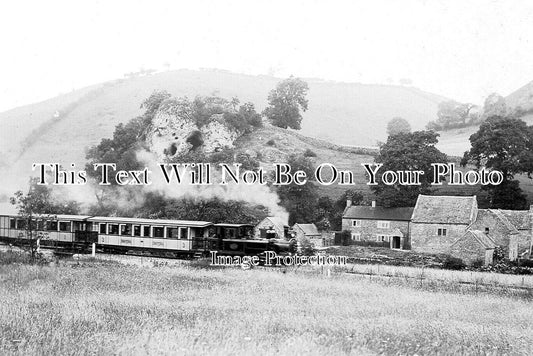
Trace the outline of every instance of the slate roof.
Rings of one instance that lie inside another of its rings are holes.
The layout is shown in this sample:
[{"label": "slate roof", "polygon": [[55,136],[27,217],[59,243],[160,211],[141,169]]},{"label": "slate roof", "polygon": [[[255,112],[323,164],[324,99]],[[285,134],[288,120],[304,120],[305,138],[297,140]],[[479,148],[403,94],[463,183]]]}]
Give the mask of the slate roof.
[{"label": "slate roof", "polygon": [[293,229],[295,229],[297,227],[301,228],[305,235],[321,235],[318,231],[316,226],[313,223],[309,224],[302,224],[296,223],[295,225],[294,223]]},{"label": "slate roof", "polygon": [[410,207],[387,208],[378,206],[379,207],[363,206],[351,206],[344,210],[343,218],[354,219],[386,220],[410,221],[414,208]]},{"label": "slate roof", "polygon": [[413,212],[412,219],[412,223],[458,224],[469,224],[475,219],[477,211],[477,203],[476,196],[433,196],[419,195]]},{"label": "slate roof", "polygon": [[516,229],[521,230],[529,230],[531,222],[531,218],[528,210],[499,210],[511,223]]},{"label": "slate roof", "polygon": [[470,237],[467,235],[470,235],[478,241],[484,248],[489,249],[494,249],[496,246],[495,242],[486,234],[485,233],[478,230],[469,230],[463,235],[463,239],[465,237]]},{"label": "slate roof", "polygon": [[272,224],[274,226],[281,230],[284,230],[284,227],[287,226],[283,220],[281,218],[277,217],[266,217],[263,221],[268,219]]}]

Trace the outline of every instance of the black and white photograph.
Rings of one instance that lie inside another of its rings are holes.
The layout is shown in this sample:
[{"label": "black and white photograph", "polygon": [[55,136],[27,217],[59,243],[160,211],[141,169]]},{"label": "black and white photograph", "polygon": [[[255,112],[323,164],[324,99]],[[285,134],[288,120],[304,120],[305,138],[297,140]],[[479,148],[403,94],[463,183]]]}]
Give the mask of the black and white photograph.
[{"label": "black and white photograph", "polygon": [[25,0],[0,4],[1,55],[0,64],[0,355],[533,355],[533,2],[525,0],[383,0],[187,1],[155,0],[109,1]]}]

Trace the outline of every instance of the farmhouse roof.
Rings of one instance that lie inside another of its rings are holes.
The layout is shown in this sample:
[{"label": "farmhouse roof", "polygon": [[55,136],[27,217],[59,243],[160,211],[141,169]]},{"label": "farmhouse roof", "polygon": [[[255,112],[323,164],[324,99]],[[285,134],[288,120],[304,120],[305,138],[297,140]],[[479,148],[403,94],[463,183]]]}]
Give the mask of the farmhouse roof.
[{"label": "farmhouse roof", "polygon": [[531,218],[528,210],[499,210],[517,230],[529,230],[531,223]]},{"label": "farmhouse roof", "polygon": [[284,226],[288,226],[281,218],[277,217],[266,217],[260,224],[264,221],[267,220],[271,222],[271,224],[281,230],[282,230],[286,227]]},{"label": "farmhouse roof", "polygon": [[293,229],[295,229],[298,227],[302,230],[305,235],[320,235],[315,224],[311,223],[312,224],[301,224],[297,223],[293,225]]},{"label": "farmhouse roof", "polygon": [[[486,234],[478,230],[468,230],[463,236],[463,238],[472,236],[472,237],[480,243],[484,248],[489,249],[494,249],[496,246],[495,242]],[[456,240],[456,242],[454,244],[458,242]]]},{"label": "farmhouse roof", "polygon": [[410,207],[387,208],[378,206],[377,207],[365,206],[349,206],[345,211],[342,218],[355,219],[387,220],[392,220],[407,221],[411,220],[411,216],[414,208]]},{"label": "farmhouse roof", "polygon": [[412,219],[412,223],[425,223],[458,224],[469,224],[475,220],[477,213],[477,203],[476,196],[433,196],[419,195],[413,212]]}]

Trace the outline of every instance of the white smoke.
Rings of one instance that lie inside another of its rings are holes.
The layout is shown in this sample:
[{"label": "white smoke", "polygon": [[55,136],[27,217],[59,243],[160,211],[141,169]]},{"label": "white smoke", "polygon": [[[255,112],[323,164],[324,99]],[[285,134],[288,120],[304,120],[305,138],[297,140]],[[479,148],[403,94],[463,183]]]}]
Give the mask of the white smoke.
[{"label": "white smoke", "polygon": [[[187,198],[187,197],[204,200],[209,200],[214,198],[218,198],[225,201],[233,200],[246,202],[251,204],[264,206],[269,209],[271,215],[279,217],[287,224],[289,214],[284,208],[279,205],[279,196],[266,185],[254,184],[249,185],[243,184],[237,184],[230,182],[226,185],[220,185],[216,179],[213,180],[211,185],[192,185],[190,174],[183,175],[181,184],[177,184],[175,180],[168,185],[166,181],[159,165],[157,156],[154,154],[143,149],[137,153],[137,159],[147,167],[152,172],[151,179],[152,184],[147,186],[146,189],[163,193],[168,196],[174,198]],[[216,177],[215,169],[212,169],[213,177]]]}]

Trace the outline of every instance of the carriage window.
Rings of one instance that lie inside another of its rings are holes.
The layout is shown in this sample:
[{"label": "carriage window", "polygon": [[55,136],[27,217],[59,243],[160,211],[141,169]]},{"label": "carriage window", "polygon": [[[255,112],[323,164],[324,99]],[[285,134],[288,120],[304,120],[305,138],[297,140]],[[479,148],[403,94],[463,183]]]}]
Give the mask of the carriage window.
[{"label": "carriage window", "polygon": [[17,229],[25,229],[26,227],[26,221],[22,219],[17,219]]},{"label": "carriage window", "polygon": [[150,228],[150,226],[143,226],[143,236],[146,237],[151,237]]},{"label": "carriage window", "polygon": [[125,224],[120,226],[120,234],[123,235],[131,235],[131,224]]},{"label": "carriage window", "polygon": [[100,223],[102,224],[99,224],[99,230],[100,234],[105,234],[107,233],[106,229],[107,231],[106,226],[108,226],[104,223]]},{"label": "carriage window", "polygon": [[113,235],[118,235],[119,231],[119,225],[117,224],[108,224],[108,234]]},{"label": "carriage window", "polygon": [[181,227],[180,230],[180,238],[183,239],[188,239],[188,229],[185,227]]},{"label": "carriage window", "polygon": [[179,232],[178,228],[167,228],[167,238],[178,239],[179,237]]},{"label": "carriage window", "polygon": [[153,233],[154,237],[159,238],[163,238],[164,236],[164,228],[162,227],[153,227]]},{"label": "carriage window", "polygon": [[64,231],[62,232],[70,231],[70,222],[59,222],[59,231]]},{"label": "carriage window", "polygon": [[141,230],[140,225],[133,225],[133,235],[136,236],[140,236],[141,234]]},{"label": "carriage window", "polygon": [[38,220],[36,224],[36,230],[41,231],[43,231],[45,229],[44,222],[43,220]]},{"label": "carriage window", "polygon": [[11,229],[15,229],[16,227],[16,220],[14,218],[10,218],[10,227]]},{"label": "carriage window", "polygon": [[50,221],[48,226],[48,230],[53,231],[57,231],[58,229],[58,222],[56,221]]}]

